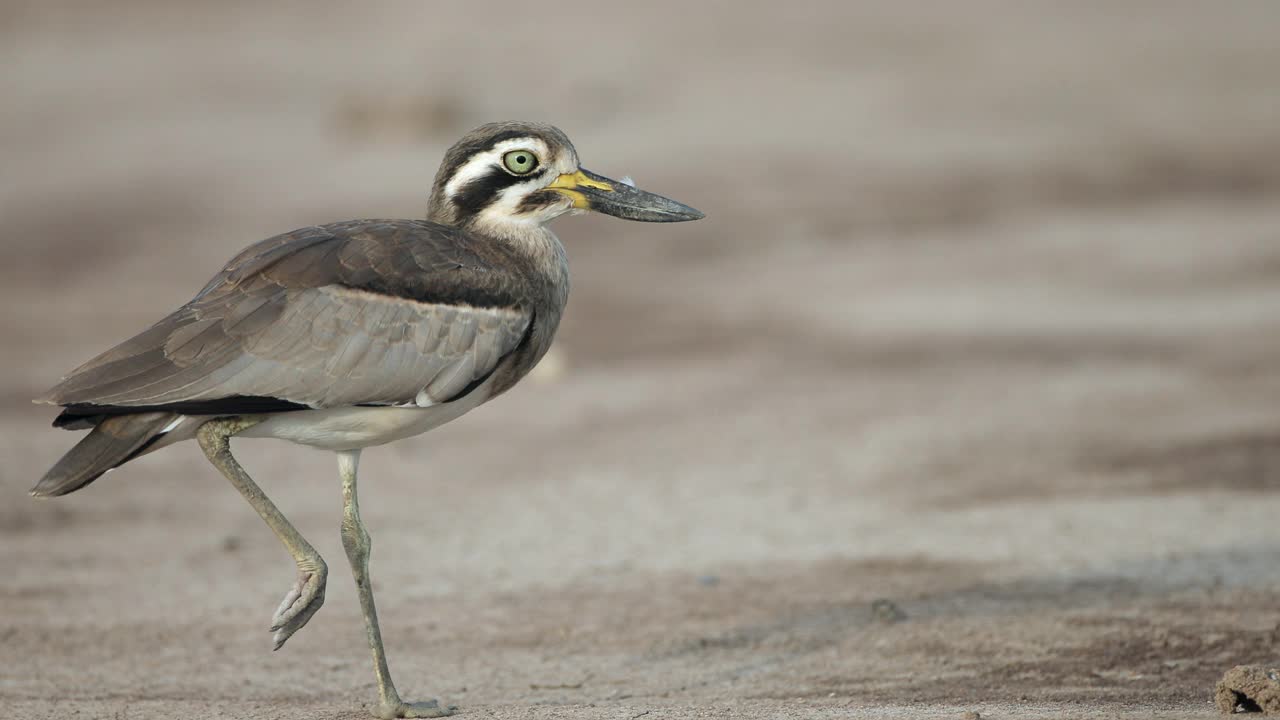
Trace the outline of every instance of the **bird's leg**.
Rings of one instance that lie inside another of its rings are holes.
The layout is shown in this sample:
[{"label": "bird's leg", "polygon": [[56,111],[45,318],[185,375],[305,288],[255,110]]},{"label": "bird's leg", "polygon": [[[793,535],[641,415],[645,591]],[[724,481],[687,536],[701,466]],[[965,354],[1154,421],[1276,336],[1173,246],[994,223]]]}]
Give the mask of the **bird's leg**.
[{"label": "bird's leg", "polygon": [[373,660],[380,701],[374,715],[380,718],[430,718],[447,716],[456,712],[456,707],[450,706],[441,707],[436,700],[412,703],[401,700],[391,678],[381,636],[369,574],[368,564],[371,547],[370,538],[361,520],[357,494],[357,473],[360,450],[338,452],[339,467],[342,484],[344,511],[341,533],[344,547],[353,572]]},{"label": "bird's leg", "polygon": [[258,423],[260,419],[250,417],[215,418],[203,424],[197,431],[197,438],[208,459],[236,488],[259,514],[292,556],[298,568],[297,580],[273,616],[271,629],[273,633],[274,649],[278,649],[298,630],[305,625],[323,604],[327,579],[327,566],[315,549],[283,515],[276,506],[250,477],[232,455],[229,441],[232,436]]}]

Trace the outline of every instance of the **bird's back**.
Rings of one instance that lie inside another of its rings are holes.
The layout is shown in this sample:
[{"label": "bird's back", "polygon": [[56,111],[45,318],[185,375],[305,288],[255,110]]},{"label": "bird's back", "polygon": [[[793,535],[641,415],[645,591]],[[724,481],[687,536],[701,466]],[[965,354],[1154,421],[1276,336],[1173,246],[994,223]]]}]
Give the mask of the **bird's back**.
[{"label": "bird's back", "polygon": [[[190,301],[148,329],[79,367],[39,401],[66,406],[60,425],[98,416],[164,410],[193,414],[225,414],[353,405],[422,405],[450,401],[495,371],[501,362],[518,351],[538,322],[557,321],[562,308],[540,270],[505,243],[433,223],[409,220],[359,220],[305,228],[259,242],[237,255]],[[530,368],[546,347],[533,348],[510,384]],[[550,333],[539,327],[540,344],[549,344]]]}]

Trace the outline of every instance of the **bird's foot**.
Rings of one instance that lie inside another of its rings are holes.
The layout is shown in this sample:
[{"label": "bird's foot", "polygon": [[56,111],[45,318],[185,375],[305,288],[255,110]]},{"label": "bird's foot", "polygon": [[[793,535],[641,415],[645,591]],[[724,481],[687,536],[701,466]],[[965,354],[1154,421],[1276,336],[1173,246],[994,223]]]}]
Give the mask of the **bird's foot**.
[{"label": "bird's foot", "polygon": [[391,720],[401,718],[434,718],[450,716],[456,713],[458,709],[455,705],[441,706],[437,700],[433,699],[425,702],[406,702],[397,700],[393,703],[381,703],[374,715],[383,720]]},{"label": "bird's foot", "polygon": [[274,650],[278,650],[295,632],[303,627],[323,604],[327,580],[327,566],[320,560],[312,569],[299,569],[298,577],[293,587],[286,596],[273,616],[271,630],[273,632]]}]

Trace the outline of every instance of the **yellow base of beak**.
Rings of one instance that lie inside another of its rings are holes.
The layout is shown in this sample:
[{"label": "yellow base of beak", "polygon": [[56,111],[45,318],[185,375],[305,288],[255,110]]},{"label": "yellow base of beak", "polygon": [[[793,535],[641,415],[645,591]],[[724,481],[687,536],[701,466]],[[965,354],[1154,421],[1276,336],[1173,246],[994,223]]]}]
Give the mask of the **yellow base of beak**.
[{"label": "yellow base of beak", "polygon": [[566,173],[559,176],[545,188],[555,191],[570,198],[573,202],[575,209],[590,210],[590,202],[588,198],[575,188],[582,187],[590,188],[606,192],[614,192],[613,186],[606,182],[598,181],[588,177],[581,170],[573,173]]}]

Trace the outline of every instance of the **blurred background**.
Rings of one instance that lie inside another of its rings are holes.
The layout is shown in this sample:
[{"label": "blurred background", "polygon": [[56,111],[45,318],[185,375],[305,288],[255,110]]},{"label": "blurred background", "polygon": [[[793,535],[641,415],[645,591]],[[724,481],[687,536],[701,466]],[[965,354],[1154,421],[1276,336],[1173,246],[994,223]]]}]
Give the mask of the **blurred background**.
[{"label": "blurred background", "polygon": [[391,665],[406,697],[434,695],[495,717],[808,717],[959,715],[1210,715],[1213,683],[1232,664],[1275,661],[1280,630],[1280,374],[1280,5],[1273,3],[691,3],[4,2],[0,7],[0,403],[0,717],[361,717],[373,691],[360,619],[339,540],[340,494],[332,456],[286,445],[241,441],[244,463],[331,564],[328,604],[280,653],[269,653],[268,620],[294,569],[264,525],[190,443],[143,459],[70,497],[36,503],[24,493],[77,437],[48,427],[55,411],[28,402],[73,367],[179,306],[243,245],[295,227],[358,217],[421,217],[441,153],[469,127],[502,118],[550,121],[570,134],[586,167],[694,205],[708,214],[700,223],[657,227],[588,216],[556,223],[573,265],[573,293],[549,371],[438,432],[365,453],[362,496]]}]

